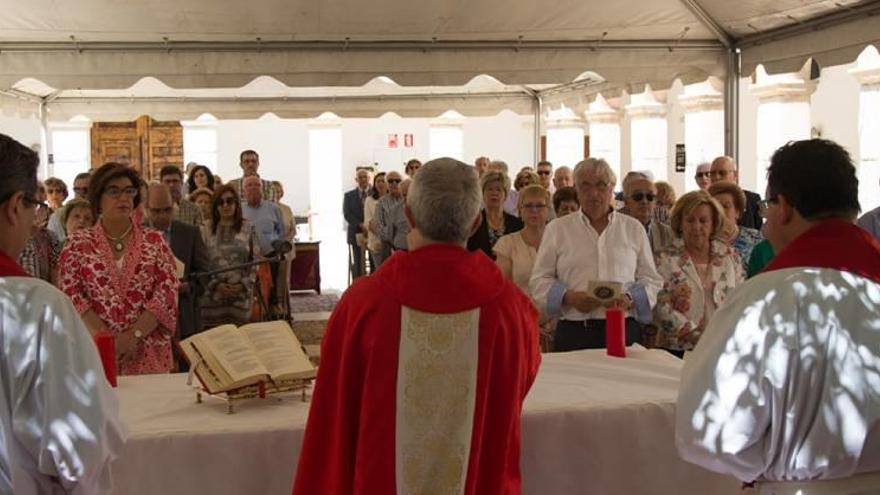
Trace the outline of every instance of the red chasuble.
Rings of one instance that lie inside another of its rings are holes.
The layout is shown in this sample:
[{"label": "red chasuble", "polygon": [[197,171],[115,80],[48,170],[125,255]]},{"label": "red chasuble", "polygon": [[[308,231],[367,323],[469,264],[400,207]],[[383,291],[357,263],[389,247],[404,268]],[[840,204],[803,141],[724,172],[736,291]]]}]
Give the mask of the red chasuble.
[{"label": "red chasuble", "polygon": [[15,260],[14,260],[5,253],[0,250],[0,276],[5,277],[30,277],[30,275],[21,268]]},{"label": "red chasuble", "polygon": [[851,273],[880,283],[880,243],[865,230],[846,220],[832,219],[818,224],[788,244],[768,265],[763,271],[766,272],[788,268],[802,267],[829,268]]},{"label": "red chasuble", "polygon": [[[457,246],[433,245],[409,252],[399,252],[386,261],[376,274],[358,279],[344,295],[332,316],[322,343],[321,361],[294,486],[294,494],[396,494],[429,480],[436,486],[449,481],[450,493],[479,494],[520,494],[520,417],[522,403],[536,375],[540,360],[536,311],[526,296],[501,274],[493,262],[481,252],[470,253]],[[465,445],[454,442],[464,434]]]}]

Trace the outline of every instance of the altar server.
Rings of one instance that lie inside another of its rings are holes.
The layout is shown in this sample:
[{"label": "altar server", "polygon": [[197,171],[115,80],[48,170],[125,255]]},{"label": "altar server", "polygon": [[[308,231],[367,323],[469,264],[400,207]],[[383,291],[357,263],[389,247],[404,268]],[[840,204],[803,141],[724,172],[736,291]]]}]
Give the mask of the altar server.
[{"label": "altar server", "polygon": [[859,210],[857,173],[847,152],[833,142],[816,139],[786,144],[773,155],[768,172],[765,234],[778,254],[762,273],[746,282],[718,309],[684,368],[676,413],[676,443],[682,458],[712,470],[764,484],[772,481],[825,480],[850,477],[850,488],[826,486],[824,493],[878,493],[880,489],[880,316],[880,245],[853,222]]},{"label": "altar server", "polygon": [[42,494],[104,494],[110,491],[110,464],[122,447],[123,438],[116,399],[106,380],[96,349],[87,330],[69,299],[62,293],[44,281],[29,277],[14,261],[26,242],[36,210],[36,172],[39,159],[34,152],[7,136],[0,133],[0,343],[2,350],[0,361],[0,493],[21,495]]},{"label": "altar server", "polygon": [[410,225],[409,252],[395,252],[372,276],[359,278],[343,296],[330,320],[322,343],[321,362],[294,488],[295,494],[414,493],[490,494],[520,493],[520,416],[522,403],[535,377],[539,364],[537,312],[526,296],[509,281],[483,252],[467,252],[465,244],[480,222],[480,190],[474,168],[445,157],[425,164],[418,172],[407,197],[405,211]]}]

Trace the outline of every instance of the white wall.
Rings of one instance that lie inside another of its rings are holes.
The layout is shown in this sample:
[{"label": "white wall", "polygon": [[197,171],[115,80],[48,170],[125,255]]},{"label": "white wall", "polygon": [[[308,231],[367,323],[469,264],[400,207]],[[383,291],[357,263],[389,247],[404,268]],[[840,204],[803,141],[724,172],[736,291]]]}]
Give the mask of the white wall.
[{"label": "white wall", "polygon": [[0,113],[0,133],[5,134],[30,147],[41,142],[41,130],[40,121],[36,118],[26,118],[14,116],[10,116]]},{"label": "white wall", "polygon": [[856,64],[841,65],[823,69],[816,89],[811,98],[811,124],[814,132],[818,131],[819,137],[832,140],[846,148],[849,152],[854,162],[858,164],[860,160],[858,123],[860,86],[857,80],[847,71]]},{"label": "white wall", "polygon": [[269,180],[279,180],[283,184],[285,191],[284,202],[292,207],[297,214],[305,213],[309,208],[308,120],[300,119],[280,119],[272,115],[268,115],[256,120],[218,120],[217,125],[217,154],[218,172],[225,182],[241,176],[239,161],[240,152],[246,149],[253,149],[260,154],[260,175]]},{"label": "white wall", "polygon": [[[285,201],[298,213],[305,213],[309,207],[308,129],[313,120],[301,119],[279,119],[271,114],[256,120],[218,120],[217,125],[218,172],[225,181],[240,176],[239,155],[243,149],[255,149],[260,155],[261,162],[260,173],[265,178],[282,181],[285,188]],[[353,187],[356,167],[378,162],[381,170],[403,170],[404,163],[411,158],[428,161],[429,127],[437,119],[421,118],[403,118],[391,112],[375,119],[339,119],[343,135],[342,187],[345,191]],[[514,174],[522,165],[534,164],[534,118],[503,110],[498,116],[462,118],[464,160],[471,163],[481,154],[506,161]],[[398,134],[399,147],[395,149],[387,147],[388,134]],[[404,147],[404,134],[413,134],[413,144],[411,148]]]}]

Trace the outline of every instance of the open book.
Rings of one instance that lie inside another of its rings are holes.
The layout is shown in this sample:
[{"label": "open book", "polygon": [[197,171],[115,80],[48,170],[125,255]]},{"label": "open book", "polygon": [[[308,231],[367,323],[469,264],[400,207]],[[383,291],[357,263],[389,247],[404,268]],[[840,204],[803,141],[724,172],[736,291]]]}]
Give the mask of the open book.
[{"label": "open book", "polygon": [[270,389],[273,383],[293,379],[310,379],[316,377],[316,369],[305,354],[299,341],[286,321],[252,323],[239,328],[232,325],[224,325],[199,333],[180,342],[180,348],[204,387],[210,393],[226,392],[265,381]]}]

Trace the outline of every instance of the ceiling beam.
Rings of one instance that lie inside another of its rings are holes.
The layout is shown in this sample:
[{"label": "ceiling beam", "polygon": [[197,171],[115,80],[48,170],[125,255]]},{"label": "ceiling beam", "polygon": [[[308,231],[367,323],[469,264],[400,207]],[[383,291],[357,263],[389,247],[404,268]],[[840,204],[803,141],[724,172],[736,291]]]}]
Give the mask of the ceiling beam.
[{"label": "ceiling beam", "polygon": [[696,0],[680,0],[683,5],[708,29],[712,32],[715,36],[725,47],[729,49],[733,47],[734,43],[731,37],[705,10]]},{"label": "ceiling beam", "polygon": [[870,0],[851,7],[841,7],[833,13],[798,22],[782,27],[742,37],[737,42],[737,47],[741,49],[797,36],[803,34],[817,31],[851,21],[859,20],[869,16],[880,15],[880,0]]},{"label": "ceiling beam", "polygon": [[538,41],[514,40],[480,41],[451,40],[447,41],[268,41],[264,40],[225,42],[175,41],[145,42],[0,42],[0,52],[83,52],[87,51],[144,52],[172,52],[176,51],[199,52],[245,52],[311,50],[331,50],[348,51],[371,50],[407,50],[438,51],[452,50],[463,51],[498,50],[524,51],[545,50],[585,50],[596,51],[641,50],[708,51],[716,51],[724,47],[715,40],[690,40],[670,39],[666,40],[604,40]]},{"label": "ceiling beam", "polygon": [[392,95],[388,94],[376,95],[337,95],[300,97],[294,96],[262,96],[258,97],[234,96],[227,97],[211,96],[200,97],[188,96],[150,97],[126,96],[58,96],[53,99],[52,104],[79,103],[127,102],[150,103],[180,103],[187,102],[210,103],[243,103],[280,102],[289,101],[294,102],[361,101],[425,100],[442,98],[447,99],[464,98],[468,99],[481,98],[524,98],[533,99],[530,95],[522,91],[513,91],[509,92],[459,93],[433,93]]}]

